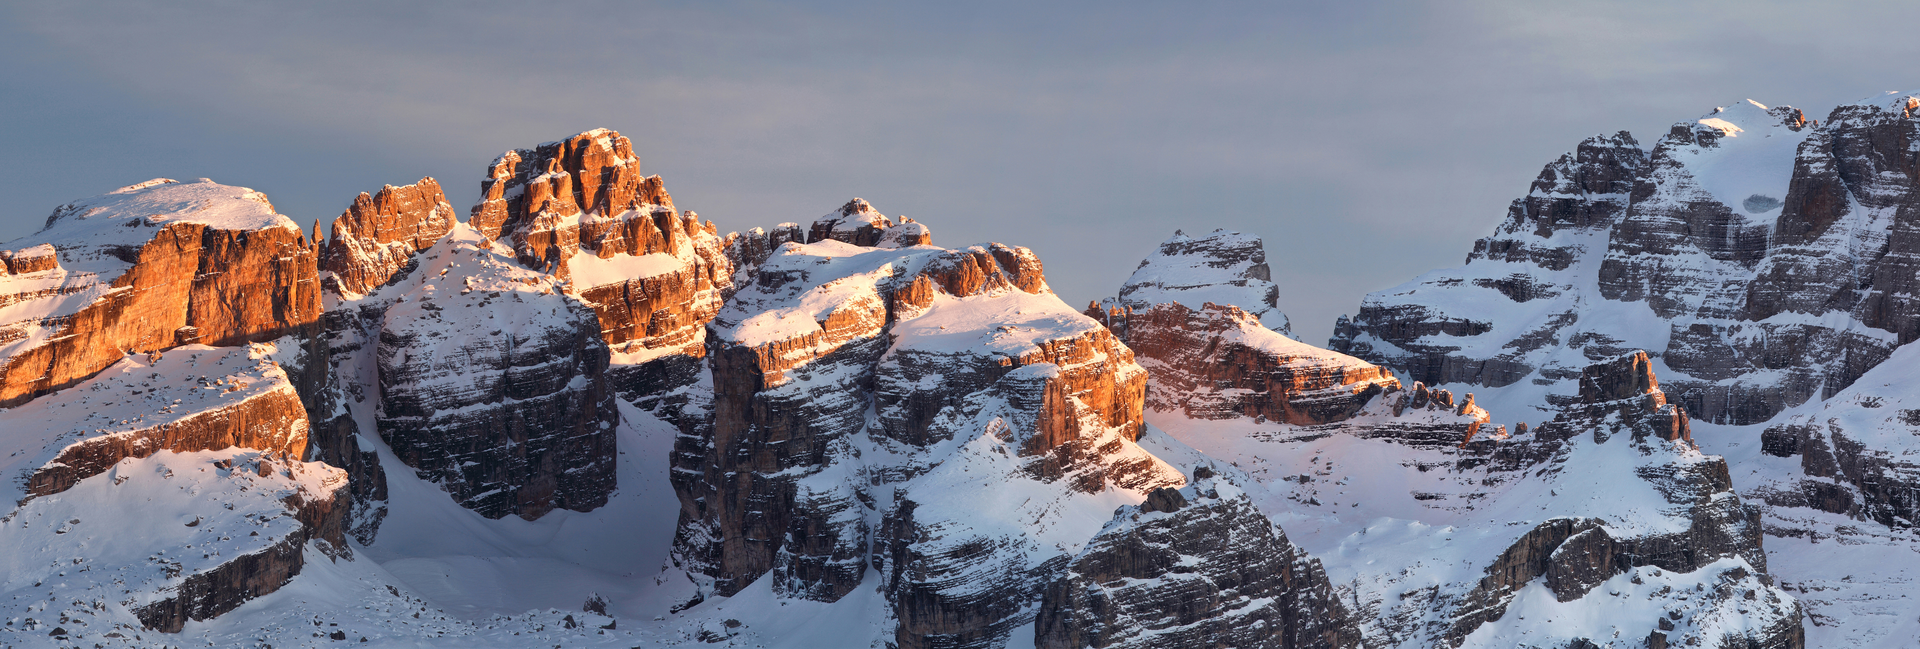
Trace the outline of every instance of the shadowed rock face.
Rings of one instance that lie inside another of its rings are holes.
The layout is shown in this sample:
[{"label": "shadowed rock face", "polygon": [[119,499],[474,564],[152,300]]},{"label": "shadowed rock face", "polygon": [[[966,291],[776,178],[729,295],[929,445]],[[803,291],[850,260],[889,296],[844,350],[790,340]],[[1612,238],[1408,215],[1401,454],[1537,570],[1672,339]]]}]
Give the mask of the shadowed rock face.
[{"label": "shadowed rock face", "polygon": [[[1740,587],[1775,597],[1766,573],[1759,508],[1740,502],[1723,457],[1701,455],[1691,441],[1686,410],[1667,402],[1643,352],[1636,352],[1586,367],[1581,378],[1581,401],[1537,428],[1530,439],[1512,440],[1495,449],[1493,467],[1526,471],[1565,462],[1567,450],[1588,434],[1597,444],[1623,446],[1645,459],[1634,468],[1634,477],[1652,484],[1686,526],[1678,531],[1636,533],[1632,524],[1616,528],[1603,519],[1557,518],[1541,523],[1514,543],[1486,568],[1486,575],[1464,599],[1446,636],[1455,647],[1483,623],[1501,619],[1518,590],[1540,577],[1559,602],[1578,600],[1614,576],[1648,566],[1678,573],[1693,573],[1727,559],[1738,559],[1743,567],[1722,579],[1748,583]],[[1805,643],[1798,603],[1782,598],[1768,601],[1784,611],[1735,641],[1770,647],[1799,647]],[[1734,590],[1722,589],[1713,598],[1736,598]]]},{"label": "shadowed rock face", "polygon": [[[281,500],[289,514],[299,522],[299,527],[265,548],[236,556],[208,569],[190,574],[173,586],[167,596],[132,611],[146,629],[166,633],[179,633],[188,621],[205,621],[231,611],[250,600],[273,593],[290,582],[300,573],[306,562],[305,548],[313,541],[329,555],[351,555],[345,540],[350,506],[349,487],[342,478],[332,490],[296,489]],[[251,470],[266,477],[277,471],[289,470],[270,461],[254,458],[250,465],[235,463],[230,465],[239,470]]]},{"label": "shadowed rock face", "polygon": [[1234,484],[1203,477],[1182,489],[1160,488],[1139,507],[1124,507],[1045,589],[1035,627],[1036,646],[1050,649],[1230,647],[1266,648],[1361,647],[1360,631],[1332,589],[1320,564],[1290,543],[1285,536]]},{"label": "shadowed rock face", "polygon": [[16,309],[16,319],[0,323],[0,407],[18,405],[39,394],[66,387],[115,363],[127,352],[147,353],[190,343],[226,345],[263,341],[310,329],[319,321],[320,309],[315,273],[316,251],[293,221],[275,213],[263,194],[209,182],[181,183],[161,179],[64,206],[54,212],[44,230],[12,243],[8,275],[0,276],[0,304],[38,304],[35,308]]},{"label": "shadowed rock face", "polygon": [[1920,463],[1913,460],[1920,438],[1912,433],[1920,423],[1920,401],[1910,394],[1920,349],[1908,344],[1895,350],[1889,360],[1865,374],[1855,385],[1827,400],[1819,409],[1796,415],[1770,425],[1761,435],[1762,452],[1777,457],[1799,459],[1798,473],[1772,476],[1776,484],[1762,486],[1753,493],[1775,507],[1807,507],[1900,529],[1920,526]]},{"label": "shadowed rock face", "polygon": [[1754,424],[1811,398],[1828,399],[1886,358],[1893,348],[1920,336],[1920,308],[1913,305],[1920,237],[1913,236],[1920,178],[1905,160],[1916,129],[1904,94],[1837,107],[1824,124],[1812,125],[1798,110],[1744,102],[1675,126],[1646,153],[1626,134],[1584,141],[1573,155],[1549,165],[1492,236],[1478,242],[1466,265],[1366,298],[1357,317],[1339,324],[1331,347],[1396,369],[1420,381],[1501,387],[1528,379],[1568,396],[1583,364],[1645,346],[1664,367],[1670,395],[1696,417],[1720,423]]},{"label": "shadowed rock face", "polygon": [[547,276],[525,269],[464,226],[422,255],[415,276],[391,288],[405,291],[381,311],[375,353],[380,393],[379,432],[399,459],[450,493],[457,502],[493,519],[512,514],[532,521],[555,508],[583,511],[601,506],[615,487],[614,429],[619,421],[607,375],[608,353],[591,310],[565,294]]}]

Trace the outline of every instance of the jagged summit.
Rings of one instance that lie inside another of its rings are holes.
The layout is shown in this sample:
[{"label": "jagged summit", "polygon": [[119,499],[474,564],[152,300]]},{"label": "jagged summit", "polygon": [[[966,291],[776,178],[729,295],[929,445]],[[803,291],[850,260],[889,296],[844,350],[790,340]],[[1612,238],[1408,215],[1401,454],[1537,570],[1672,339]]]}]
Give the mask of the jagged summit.
[{"label": "jagged summit", "polygon": [[[1906,591],[1902,540],[1918,509],[1900,365],[1878,361],[1920,332],[1908,219],[1920,210],[1903,143],[1917,141],[1910,98],[1845,106],[1820,125],[1791,110],[1744,101],[1677,125],[1647,149],[1626,132],[1591,137],[1546,166],[1464,264],[1370,297],[1328,350],[1290,339],[1260,239],[1232,231],[1173,235],[1140,264],[1114,298],[1077,313],[1049,288],[1040,258],[1019,245],[933,246],[929,227],[853,198],[817,219],[727,233],[674,203],[620,134],[603,128],[504,154],[487,166],[481,197],[461,224],[434,178],[358,195],[317,242],[250,189],[157,180],[61,208],[44,233],[0,250],[0,455],[13,507],[0,515],[0,643],[279,645],[318,643],[605,646],[1178,647],[1802,647],[1811,628],[1828,644],[1851,602],[1893,602]],[[1862,638],[1910,637],[1877,617]],[[1747,427],[1698,422],[1767,417],[1781,420]]]},{"label": "jagged summit", "polygon": [[1116,301],[1107,307],[1144,309],[1163,302],[1176,302],[1198,312],[1207,302],[1235,306],[1253,315],[1269,328],[1292,337],[1289,321],[1277,306],[1278,291],[1265,260],[1264,245],[1258,237],[1221,229],[1199,237],[1191,237],[1178,230],[1139,265],[1120,290]]},{"label": "jagged summit", "polygon": [[427,249],[450,231],[458,219],[437,181],[428,176],[413,184],[398,187],[387,184],[376,194],[361,193],[347,210],[332,223],[331,234],[318,263],[324,280],[338,291],[350,294],[364,294],[390,281],[405,265],[414,253]]},{"label": "jagged summit", "polygon": [[897,225],[874,208],[864,199],[854,198],[835,212],[823,216],[813,222],[807,237],[808,243],[826,240],[836,240],[856,245],[895,248],[931,244],[931,232],[926,226],[903,216]]}]

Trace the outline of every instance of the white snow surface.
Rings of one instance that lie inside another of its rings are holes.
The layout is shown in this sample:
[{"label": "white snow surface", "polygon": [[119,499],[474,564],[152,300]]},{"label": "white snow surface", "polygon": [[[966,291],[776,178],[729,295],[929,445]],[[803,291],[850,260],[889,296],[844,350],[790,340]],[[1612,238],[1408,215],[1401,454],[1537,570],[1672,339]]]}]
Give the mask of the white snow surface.
[{"label": "white snow surface", "polygon": [[43,230],[0,245],[14,249],[49,243],[61,252],[61,266],[69,271],[91,272],[109,280],[131,266],[105,251],[116,246],[139,247],[152,239],[157,228],[173,223],[201,224],[224,230],[248,231],[275,228],[300,229],[292,219],[276,213],[265,195],[248,188],[223,185],[204,178],[194,182],[154,179],[59,207]]},{"label": "white snow surface", "polygon": [[580,286],[591,287],[615,283],[631,279],[642,279],[675,272],[692,266],[685,261],[667,253],[656,252],[643,255],[629,255],[623,254],[604,259],[592,254],[583,253],[571,256],[567,260],[571,280]]},{"label": "white snow surface", "polygon": [[[1331,581],[1357,615],[1370,640],[1385,646],[1423,647],[1430,638],[1419,631],[1449,622],[1431,617],[1441,605],[1470,591],[1501,552],[1541,522],[1558,517],[1599,517],[1615,539],[1676,532],[1689,525],[1653,483],[1634,477],[1642,467],[1704,463],[1714,458],[1680,444],[1658,442],[1652,455],[1643,454],[1621,433],[1602,444],[1589,435],[1577,436],[1566,455],[1524,472],[1455,471],[1457,456],[1448,449],[1421,448],[1383,438],[1363,439],[1352,432],[1392,425],[1397,419],[1378,399],[1354,419],[1329,426],[1304,427],[1249,419],[1195,420],[1176,412],[1148,410],[1147,419],[1158,430],[1241,473],[1255,504],[1285,530],[1292,541],[1323,562]],[[1583,636],[1607,646],[1638,646],[1653,618],[1608,618],[1621,606],[1663,611],[1688,607],[1678,589],[1658,594],[1659,583],[1625,589],[1609,581],[1574,603],[1559,604],[1536,580],[1497,623],[1486,624],[1467,638],[1467,647],[1551,646]],[[1748,620],[1732,614],[1697,612],[1693,619],[1715,634],[1743,629]],[[1664,579],[1713,585],[1721,572],[1743,561]],[[1641,633],[1608,645],[1615,624]],[[1452,413],[1420,413],[1425,417],[1450,417]],[[1751,576],[1747,588],[1766,588]]]},{"label": "white snow surface", "polygon": [[[1271,280],[1265,260],[1263,242],[1259,237],[1221,228],[1195,238],[1179,230],[1143,261],[1121,288],[1118,300],[1120,305],[1141,310],[1160,303],[1178,302],[1197,312],[1207,303],[1236,306],[1252,314],[1269,328],[1291,338],[1290,322],[1277,305],[1277,287]],[[1244,255],[1243,259],[1231,258],[1237,254]]]},{"label": "white snow surface", "polygon": [[[0,643],[21,646],[52,645],[51,629],[63,628],[88,647],[97,641],[117,646],[154,646],[177,643],[180,638],[141,629],[133,610],[171,595],[186,578],[247,554],[261,552],[300,529],[283,499],[323,497],[346,482],[345,472],[318,462],[288,462],[243,448],[189,453],[163,452],[147,458],[123,460],[107,472],[81,481],[70,490],[34,499],[0,518],[0,613]],[[309,565],[332,561],[320,552],[308,552]],[[267,475],[260,475],[260,461],[268,461]]]},{"label": "white snow surface", "polygon": [[[270,358],[279,351],[273,342],[240,347],[215,348],[197,344],[173,348],[156,360],[146,355],[130,355],[82,383],[0,412],[0,476],[0,502],[13,503],[25,498],[25,479],[73,446],[106,437],[141,435],[187,418],[217,413],[253,399],[275,394],[298,399],[284,371]],[[304,419],[293,430],[277,431],[290,441],[305,439]]]}]

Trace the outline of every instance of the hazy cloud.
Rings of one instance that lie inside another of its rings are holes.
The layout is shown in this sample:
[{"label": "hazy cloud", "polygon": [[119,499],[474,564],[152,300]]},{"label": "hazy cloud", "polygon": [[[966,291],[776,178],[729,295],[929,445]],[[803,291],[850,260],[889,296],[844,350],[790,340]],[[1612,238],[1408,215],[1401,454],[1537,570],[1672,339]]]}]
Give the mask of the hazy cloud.
[{"label": "hazy cloud", "polygon": [[944,245],[997,240],[1036,248],[1056,290],[1075,305],[1113,292],[1142,256],[1175,229],[1234,228],[1262,235],[1297,332],[1323,342],[1335,315],[1352,310],[1363,294],[1460,261],[1546,162],[1590,134],[1629,129],[1648,147],[1670,124],[1747,97],[1813,112],[1879,91],[1920,85],[1909,71],[1915,10],[1898,3],[1479,2],[1082,4],[618,3],[65,3],[9,6],[0,25],[0,132],[10,149],[0,164],[0,240],[31,233],[55,205],[155,176],[210,177],[263,190],[295,218],[332,220],[356,193],[433,174],[463,206],[474,200],[483,168],[498,153],[603,125],[632,136],[649,172],[662,174],[677,202],[732,230],[814,218],[856,195],[928,223]]}]

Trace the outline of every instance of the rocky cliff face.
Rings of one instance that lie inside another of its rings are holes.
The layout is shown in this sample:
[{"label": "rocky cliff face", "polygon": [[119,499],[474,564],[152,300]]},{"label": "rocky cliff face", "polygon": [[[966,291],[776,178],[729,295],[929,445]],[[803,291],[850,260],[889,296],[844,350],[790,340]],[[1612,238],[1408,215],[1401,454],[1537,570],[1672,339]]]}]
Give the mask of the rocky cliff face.
[{"label": "rocky cliff face", "polygon": [[592,311],[568,295],[548,276],[521,267],[503,247],[487,242],[469,228],[461,227],[419,257],[420,268],[407,279],[368,299],[392,299],[382,311],[374,354],[379,386],[378,430],[399,459],[452,494],[456,501],[492,519],[513,514],[532,520],[555,508],[586,510],[599,506],[613,489],[614,427],[618,419],[606,373],[608,353]]},{"label": "rocky cliff face", "polygon": [[[179,632],[188,620],[206,620],[280,588],[300,572],[309,540],[328,553],[348,553],[345,534],[351,505],[345,472],[320,463],[300,461],[308,446],[309,420],[287,374],[273,359],[279,352],[275,343],[223,348],[188,345],[147,356],[129,356],[88,380],[11,409],[0,420],[0,450],[6,451],[0,499],[9,504],[0,529],[0,556],[6,557],[0,586],[19,613],[27,613],[51,591],[62,601],[116,603],[70,619],[74,632],[106,633],[116,624],[169,633]],[[87,628],[87,619],[107,628]]]},{"label": "rocky cliff face", "polygon": [[[1412,390],[1386,391],[1353,416],[1336,423],[1306,426],[1246,418],[1204,419],[1173,411],[1147,411],[1151,424],[1249,473],[1249,496],[1265,511],[1289,511],[1289,530],[1307,529],[1305,548],[1324,560],[1331,582],[1342,587],[1370,643],[1392,646],[1587,646],[1644,646],[1646,642],[1731,642],[1739,646],[1803,646],[1801,612],[1793,597],[1768,577],[1758,509],[1737,496],[1724,458],[1703,454],[1694,446],[1685,409],[1668,402],[1647,354],[1632,353],[1581,368],[1576,396],[1545,423],[1496,428],[1474,399],[1416,384]],[[1614,606],[1625,596],[1656,602],[1664,618],[1603,619],[1564,625],[1567,607]]]},{"label": "rocky cliff face", "polygon": [[1189,417],[1217,419],[1244,417],[1306,425],[1330,423],[1352,417],[1377,395],[1399,388],[1399,382],[1384,368],[1347,356],[1294,341],[1262,326],[1251,314],[1234,307],[1209,303],[1196,312],[1175,301],[1132,312],[1127,318],[1128,344],[1139,354],[1152,377],[1148,391],[1148,407],[1158,410],[1179,410]]},{"label": "rocky cliff face", "polygon": [[1920,407],[1908,390],[1920,350],[1904,346],[1894,351],[1889,360],[1866,374],[1852,386],[1814,409],[1769,424],[1761,436],[1762,453],[1795,461],[1799,470],[1775,475],[1752,492],[1774,506],[1812,508],[1897,529],[1920,527],[1920,464],[1912,460],[1917,440],[1911,430],[1920,424]]},{"label": "rocky cliff face", "polygon": [[342,294],[362,295],[393,280],[418,252],[427,249],[448,233],[456,222],[456,215],[437,182],[431,178],[424,178],[415,184],[398,187],[387,185],[376,194],[361,193],[346,212],[333,222],[329,240],[319,261],[319,271],[331,274],[322,281]]},{"label": "rocky cliff face", "polygon": [[[363,400],[365,387],[354,382],[355,376],[343,381],[337,368],[343,363],[354,365],[351,356],[363,349],[368,334],[358,321],[361,310],[375,317],[383,309],[359,298],[403,279],[419,266],[414,256],[439,242],[456,224],[456,215],[435,179],[425,177],[413,185],[386,186],[372,196],[362,192],[333,224],[319,263],[320,278],[328,299],[323,336],[316,337],[288,366],[299,368],[295,379],[315,427],[313,458],[348,470],[355,505],[351,526],[356,539],[371,544],[386,510],[386,477],[375,452],[362,447],[359,427],[348,406],[350,385]],[[345,349],[335,349],[345,340],[352,341]]]},{"label": "rocky cliff face", "polygon": [[310,328],[319,321],[320,307],[315,276],[316,250],[293,221],[275,212],[263,194],[204,180],[187,184],[157,179],[57,208],[41,232],[10,243],[9,274],[0,278],[0,303],[9,306],[0,325],[0,406],[15,406],[41,394],[69,386],[119,361],[128,352],[146,353],[191,343],[226,345],[269,340]]},{"label": "rocky cliff face", "polygon": [[1178,232],[1145,261],[1107,305],[1091,304],[1086,314],[1119,333],[1149,371],[1148,408],[1178,411],[1191,418],[1224,419],[1243,417],[1299,424],[1323,424],[1345,419],[1360,411],[1376,395],[1399,388],[1399,382],[1385,369],[1355,358],[1294,341],[1286,335],[1286,319],[1273,305],[1278,288],[1269,280],[1260,239],[1220,229],[1197,240]]},{"label": "rocky cliff face", "polygon": [[1549,165],[1493,236],[1478,242],[1467,264],[1367,298],[1358,317],[1340,324],[1332,347],[1399,369],[1423,381],[1502,387],[1527,382],[1522,392],[1570,395],[1579,365],[1635,347],[1651,348],[1674,394],[1696,417],[1722,423],[1753,424],[1810,398],[1827,398],[1882,361],[1910,325],[1900,304],[1901,217],[1909,194],[1901,171],[1883,162],[1912,125],[1903,97],[1890,97],[1838,108],[1824,125],[1811,124],[1795,109],[1744,103],[1677,125],[1644,155],[1626,134],[1584,141],[1575,154]]},{"label": "rocky cliff face", "polygon": [[[1264,326],[1287,337],[1293,337],[1289,321],[1278,307],[1278,287],[1273,283],[1261,239],[1237,232],[1219,229],[1200,237],[1190,237],[1179,230],[1143,260],[1119,291],[1118,297],[1090,307],[1089,315],[1125,334],[1127,312],[1144,310],[1163,303],[1178,303],[1193,311],[1201,311],[1207,303],[1235,306],[1250,314]],[[1102,315],[1093,314],[1096,308]]]},{"label": "rocky cliff face", "polygon": [[1332,589],[1319,563],[1294,546],[1237,486],[1202,467],[1198,479],[1183,489],[1164,487],[1153,492],[1140,506],[1125,506],[1046,589],[1036,622],[1037,646],[1058,649],[1158,647],[1171,648],[1212,646],[1258,648],[1362,647],[1359,629]]},{"label": "rocky cliff face", "polygon": [[662,394],[697,381],[705,351],[705,328],[732,287],[734,268],[713,223],[702,224],[693,212],[678,213],[658,176],[640,176],[640,163],[628,139],[611,130],[598,129],[532,148],[507,152],[493,163],[483,184],[483,199],[471,209],[470,223],[480,232],[509,246],[524,265],[567,281],[566,291],[593,309],[604,341],[613,353],[615,389],[625,397],[650,404]]},{"label": "rocky cliff face", "polygon": [[[1177,472],[1136,446],[1146,375],[1112,333],[1061,303],[1046,287],[1039,260],[1028,250],[996,244],[963,250],[932,248],[924,225],[873,218],[863,200],[815,222],[813,243],[746,241],[734,249],[766,259],[715,320],[710,414],[686,427],[675,454],[675,488],[683,503],[677,555],[719,594],[731,594],[763,576],[784,596],[835,602],[858,585],[870,567],[878,571],[898,629],[890,641],[900,646],[996,646],[1030,618],[1039,585],[1068,558],[1059,548],[1081,545],[1097,530],[1034,524],[1040,511],[1111,509],[1112,500],[1182,480]],[[981,513],[976,497],[1006,504]]]},{"label": "rocky cliff face", "polygon": [[[1755,593],[1754,626],[1745,630],[1693,631],[1706,638],[1755,646],[1804,646],[1800,607],[1767,578],[1759,509],[1740,502],[1723,457],[1702,455],[1692,441],[1686,411],[1667,402],[1645,352],[1636,352],[1587,367],[1580,378],[1580,403],[1538,427],[1529,438],[1512,440],[1494,452],[1514,464],[1498,461],[1493,466],[1553,467],[1580,453],[1586,437],[1612,454],[1627,446],[1637,457],[1631,473],[1659,494],[1667,507],[1667,520],[1650,525],[1629,515],[1611,518],[1557,518],[1541,523],[1507,549],[1463,601],[1448,636],[1457,647],[1484,623],[1501,618],[1518,591],[1538,577],[1560,603],[1581,599],[1602,583],[1643,568],[1682,574],[1723,572],[1717,579],[1736,586],[1721,588],[1694,606],[1706,608],[1692,616],[1726,616],[1735,590]],[[1668,641],[1679,640],[1664,627],[1650,631]]]}]

